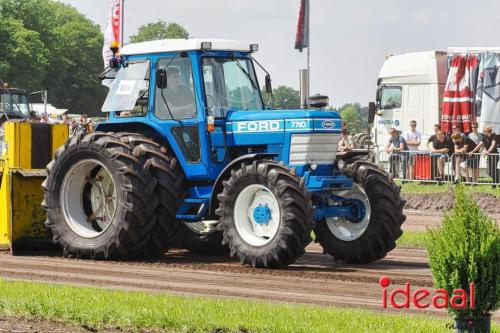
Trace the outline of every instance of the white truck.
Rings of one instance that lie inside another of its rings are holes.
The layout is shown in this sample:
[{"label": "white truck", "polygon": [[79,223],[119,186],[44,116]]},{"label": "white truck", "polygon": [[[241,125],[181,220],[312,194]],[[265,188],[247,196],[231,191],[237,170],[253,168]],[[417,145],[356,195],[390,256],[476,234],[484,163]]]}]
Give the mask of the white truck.
[{"label": "white truck", "polygon": [[425,151],[427,139],[433,134],[433,125],[440,123],[443,95],[449,68],[448,64],[453,55],[469,53],[479,54],[486,51],[495,52],[500,52],[500,48],[476,47],[450,47],[447,52],[437,51],[417,52],[391,56],[387,57],[380,72],[377,83],[376,108],[373,124],[372,137],[374,144],[379,150],[383,150],[389,138],[389,129],[393,127],[404,134],[410,131],[410,120],[417,120],[417,129],[422,135],[422,143],[419,148]]}]

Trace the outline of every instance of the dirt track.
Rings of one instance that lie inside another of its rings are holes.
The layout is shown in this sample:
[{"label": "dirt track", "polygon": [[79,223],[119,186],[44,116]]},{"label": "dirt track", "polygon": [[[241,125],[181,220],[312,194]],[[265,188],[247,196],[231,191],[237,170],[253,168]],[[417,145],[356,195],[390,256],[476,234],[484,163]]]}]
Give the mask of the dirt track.
[{"label": "dirt track", "polygon": [[[203,256],[193,255],[183,251],[174,251],[158,261],[142,262],[110,262],[63,259],[57,252],[33,256],[27,255],[14,257],[6,253],[0,253],[0,277],[4,278],[90,286],[100,286],[113,289],[138,290],[157,292],[166,292],[178,294],[259,299],[284,302],[329,305],[341,307],[358,307],[381,311],[381,289],[377,282],[382,275],[390,277],[394,284],[391,288],[400,287],[406,282],[410,282],[412,288],[426,287],[432,290],[432,280],[425,251],[397,249],[390,253],[387,258],[370,265],[348,265],[335,263],[329,255],[324,255],[321,248],[315,244],[307,248],[307,253],[289,268],[281,270],[267,270],[242,267],[239,263],[226,257]],[[424,230],[427,225],[439,225],[441,218],[439,214],[423,214],[409,211],[405,230]],[[445,316],[446,312],[435,310],[418,310],[414,309],[404,310],[404,313],[426,313],[438,316]],[[495,321],[500,321],[500,313],[496,313],[494,317]]]},{"label": "dirt track", "polygon": [[[287,302],[326,305],[334,305],[340,307],[358,307],[381,311],[381,289],[377,283],[381,275],[388,275],[398,287],[405,282],[410,282],[412,287],[433,287],[425,252],[412,250],[395,250],[385,259],[371,265],[363,266],[335,264],[330,256],[321,254],[321,248],[314,245],[308,248],[308,252],[295,264],[284,270],[266,270],[243,267],[237,262],[221,257],[195,256],[183,251],[176,251],[155,262],[99,262],[64,259],[57,256],[23,256],[13,257],[7,254],[0,254],[0,276],[4,278],[77,285],[98,286],[115,289],[138,290],[173,293],[187,295],[200,295],[258,299]],[[434,310],[426,312],[438,316],[444,316],[446,312]],[[411,309],[403,312],[419,313],[423,314],[422,310]],[[500,314],[496,314],[495,320],[500,320]]]}]

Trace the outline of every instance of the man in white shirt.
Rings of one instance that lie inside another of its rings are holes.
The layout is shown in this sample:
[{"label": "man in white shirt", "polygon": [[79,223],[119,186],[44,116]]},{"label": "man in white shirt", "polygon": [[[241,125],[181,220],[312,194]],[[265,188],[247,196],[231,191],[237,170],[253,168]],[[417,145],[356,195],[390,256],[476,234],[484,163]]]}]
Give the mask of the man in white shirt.
[{"label": "man in white shirt", "polygon": [[411,130],[407,133],[405,137],[408,147],[409,151],[408,166],[408,175],[409,179],[414,179],[414,169],[416,154],[412,152],[418,152],[421,141],[421,134],[416,129],[417,124],[415,120],[411,120],[410,125]]}]

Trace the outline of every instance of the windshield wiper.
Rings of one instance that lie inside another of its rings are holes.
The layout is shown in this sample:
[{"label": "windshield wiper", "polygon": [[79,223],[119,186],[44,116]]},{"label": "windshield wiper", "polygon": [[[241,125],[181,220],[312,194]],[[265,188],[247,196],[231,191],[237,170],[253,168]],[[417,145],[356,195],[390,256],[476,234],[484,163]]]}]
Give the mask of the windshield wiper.
[{"label": "windshield wiper", "polygon": [[232,54],[231,54],[230,58],[231,58],[245,75],[251,83],[254,89],[259,90],[258,86],[257,85],[254,81],[251,76],[243,67],[239,62],[237,58]]}]

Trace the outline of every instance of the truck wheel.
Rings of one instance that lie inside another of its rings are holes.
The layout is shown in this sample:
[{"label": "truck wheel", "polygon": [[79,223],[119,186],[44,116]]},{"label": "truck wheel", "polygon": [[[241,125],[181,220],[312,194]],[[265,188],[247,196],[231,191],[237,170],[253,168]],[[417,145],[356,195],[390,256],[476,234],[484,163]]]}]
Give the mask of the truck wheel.
[{"label": "truck wheel", "polygon": [[229,254],[229,250],[228,247],[222,244],[223,236],[222,231],[215,231],[207,233],[203,231],[203,227],[201,223],[185,223],[179,222],[181,226],[176,234],[176,238],[181,248],[186,249],[190,252],[196,254],[222,255]]},{"label": "truck wheel", "polygon": [[81,134],[72,138],[57,152],[56,157],[47,167],[47,177],[42,185],[44,192],[44,201],[42,205],[48,216],[45,225],[52,235],[52,241],[62,247],[65,256],[97,259],[102,258],[127,259],[139,256],[144,245],[151,240],[151,231],[155,224],[155,214],[159,201],[155,194],[156,182],[154,177],[144,169],[144,165],[134,156],[132,146],[121,141],[119,137],[110,133],[94,132],[96,133]]},{"label": "truck wheel", "polygon": [[312,218],[312,206],[311,199],[300,179],[291,173],[290,169],[273,161],[255,161],[251,164],[243,164],[237,169],[232,171],[230,178],[223,182],[223,192],[218,195],[219,207],[216,212],[220,217],[219,229],[223,231],[223,244],[228,244],[231,256],[237,256],[243,264],[248,264],[254,267],[282,267],[292,263],[305,252],[305,248],[310,241],[310,235],[314,225]]},{"label": "truck wheel", "polygon": [[361,212],[357,220],[348,220],[344,218],[328,218],[319,222],[315,229],[316,239],[325,250],[335,258],[347,263],[360,264],[366,264],[382,258],[396,246],[395,242],[402,234],[401,226],[406,218],[403,214],[403,208],[404,204],[400,197],[399,189],[386,173],[378,169],[374,164],[359,161],[347,166],[347,175],[353,178],[355,182],[352,190],[336,191],[335,195],[354,200],[358,208]]},{"label": "truck wheel", "polygon": [[156,180],[155,194],[159,201],[155,214],[155,221],[150,231],[151,237],[151,241],[146,243],[141,251],[141,257],[152,258],[163,255],[168,249],[173,241],[176,231],[182,223],[176,220],[176,213],[178,208],[181,204],[185,191],[183,187],[184,175],[180,166],[177,160],[167,149],[151,139],[142,135],[135,133],[117,133],[121,141],[130,145],[133,149],[134,156],[140,160],[144,167]]}]

